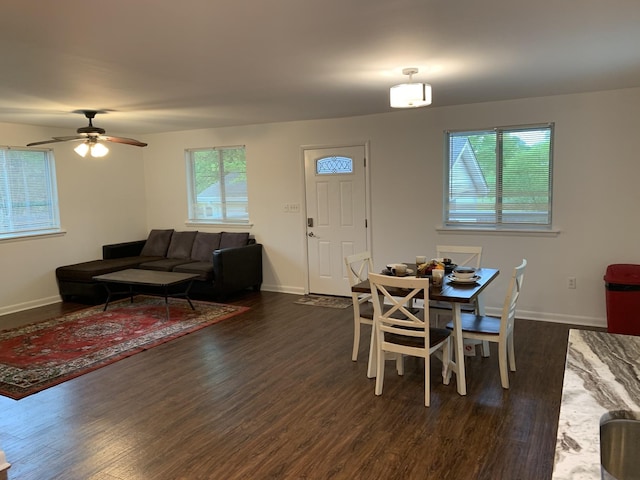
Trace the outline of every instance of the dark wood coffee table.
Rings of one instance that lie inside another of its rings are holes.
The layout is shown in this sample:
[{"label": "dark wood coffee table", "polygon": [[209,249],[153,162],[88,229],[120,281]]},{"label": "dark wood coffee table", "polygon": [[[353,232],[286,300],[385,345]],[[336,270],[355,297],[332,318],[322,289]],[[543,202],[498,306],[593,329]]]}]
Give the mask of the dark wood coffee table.
[{"label": "dark wood coffee table", "polygon": [[[107,299],[103,311],[106,311],[113,295],[121,293],[128,293],[132,302],[135,294],[140,293],[163,296],[165,300],[167,319],[169,318],[168,297],[177,297],[186,298],[192,310],[196,310],[189,297],[189,291],[193,281],[199,275],[195,274],[172,272],[158,271],[139,269],[127,269],[120,271],[96,276],[92,279],[103,283],[107,291]],[[186,283],[184,290],[174,291],[170,291],[170,288]],[[125,291],[112,289],[112,285],[124,285],[128,287]],[[147,288],[141,288],[142,292],[137,291],[135,287],[149,287]]]}]

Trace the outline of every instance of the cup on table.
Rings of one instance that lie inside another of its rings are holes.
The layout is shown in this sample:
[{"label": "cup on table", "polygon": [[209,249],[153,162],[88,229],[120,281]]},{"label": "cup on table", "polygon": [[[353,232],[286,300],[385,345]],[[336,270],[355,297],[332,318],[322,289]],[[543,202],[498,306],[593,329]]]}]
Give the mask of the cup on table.
[{"label": "cup on table", "polygon": [[393,274],[397,276],[402,276],[406,275],[407,271],[407,265],[405,264],[396,264],[392,270]]},{"label": "cup on table", "polygon": [[426,263],[427,261],[427,257],[425,256],[416,256],[416,266],[418,266]]},{"label": "cup on table", "polygon": [[438,287],[442,286],[444,275],[444,270],[442,269],[433,269],[431,273],[432,275],[432,285],[436,287]]}]

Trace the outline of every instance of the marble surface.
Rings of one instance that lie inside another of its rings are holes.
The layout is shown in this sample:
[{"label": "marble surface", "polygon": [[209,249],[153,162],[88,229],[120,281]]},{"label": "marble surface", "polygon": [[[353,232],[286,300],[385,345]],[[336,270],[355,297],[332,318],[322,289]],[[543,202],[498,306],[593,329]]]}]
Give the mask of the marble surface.
[{"label": "marble surface", "polygon": [[570,329],[561,406],[559,418],[553,480],[601,479],[599,426],[601,416],[608,412],[616,412],[614,415],[640,419],[640,337],[582,330]]}]

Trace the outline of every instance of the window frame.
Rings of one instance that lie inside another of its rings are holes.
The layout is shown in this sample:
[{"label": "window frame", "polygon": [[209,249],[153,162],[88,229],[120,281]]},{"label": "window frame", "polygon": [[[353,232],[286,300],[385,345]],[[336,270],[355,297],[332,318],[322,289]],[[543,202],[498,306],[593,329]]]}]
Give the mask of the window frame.
[{"label": "window frame", "polygon": [[[231,145],[227,146],[191,148],[185,149],[185,160],[187,175],[187,189],[188,219],[187,224],[200,225],[222,225],[245,226],[250,225],[247,174],[246,145]],[[243,150],[244,160],[245,189],[247,192],[246,201],[246,217],[236,218],[227,210],[228,203],[225,191],[225,181],[220,184],[221,193],[220,204],[221,217],[209,216],[203,216],[198,213],[199,206],[196,189],[197,174],[195,170],[195,153],[199,152],[216,151],[221,152],[218,159],[218,168],[224,172],[224,158],[222,152],[226,150]]]},{"label": "window frame", "polygon": [[[0,191],[12,192],[20,188],[13,183],[6,172],[7,164],[4,158],[12,152],[39,153],[43,155],[45,175],[42,181],[42,187],[46,193],[46,205],[48,212],[45,218],[46,222],[37,221],[34,217],[32,223],[20,228],[15,226],[17,214],[11,207],[11,195],[6,195],[4,199],[0,198],[0,209],[6,208],[10,210],[7,214],[7,227],[0,218],[0,241],[54,235],[63,233],[60,220],[60,211],[54,151],[48,148],[39,148],[4,146],[0,146],[0,184]],[[22,167],[21,174],[23,179],[29,176]],[[8,228],[10,224],[14,224],[12,228]],[[31,201],[35,200],[30,197]]]},{"label": "window frame", "polygon": [[[522,232],[557,233],[553,226],[553,177],[555,125],[552,121],[547,123],[501,126],[477,129],[449,130],[444,131],[443,148],[444,152],[443,185],[442,230],[451,231]],[[507,209],[501,208],[502,202],[500,195],[502,187],[497,184],[503,181],[503,152],[504,145],[502,141],[505,134],[521,131],[535,130],[537,129],[545,129],[549,131],[548,185],[548,207],[543,215],[547,216],[548,222],[512,222],[504,221],[503,215]],[[490,222],[482,222],[477,219],[468,221],[458,221],[452,220],[450,205],[451,168],[450,149],[452,136],[466,137],[483,133],[488,134],[493,132],[496,136],[496,156],[495,160],[496,170],[496,180],[495,193],[496,201],[492,214],[495,218]]]}]

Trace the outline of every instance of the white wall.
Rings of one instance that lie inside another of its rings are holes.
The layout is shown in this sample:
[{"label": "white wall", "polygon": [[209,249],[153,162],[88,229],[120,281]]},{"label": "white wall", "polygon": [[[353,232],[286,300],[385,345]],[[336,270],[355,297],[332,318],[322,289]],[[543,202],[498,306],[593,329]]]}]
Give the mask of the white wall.
[{"label": "white wall", "polygon": [[[148,226],[183,228],[187,216],[185,179],[184,148],[243,144],[247,146],[251,231],[265,247],[265,289],[301,293],[306,289],[304,209],[300,214],[282,213],[283,203],[305,203],[301,146],[370,142],[370,170],[372,209],[372,249],[377,269],[391,261],[409,261],[417,254],[433,255],[435,244],[471,244],[484,246],[484,264],[502,269],[500,280],[488,291],[487,306],[500,308],[510,271],[525,256],[530,263],[518,314],[523,317],[598,325],[605,325],[605,292],[603,276],[608,263],[640,263],[636,249],[640,230],[632,215],[640,199],[636,184],[640,167],[636,153],[640,88],[613,91],[436,108],[426,108],[371,116],[180,132],[150,136],[145,156]],[[435,230],[441,223],[443,131],[449,129],[479,128],[555,121],[554,196],[554,224],[561,232],[556,236],[540,236],[495,234],[443,234]],[[567,276],[577,277],[577,289],[567,289]]]},{"label": "white wall", "polygon": [[[468,244],[484,246],[484,264],[502,269],[499,281],[488,290],[487,306],[500,308],[510,270],[524,257],[530,261],[518,313],[522,317],[598,325],[605,325],[605,290],[602,278],[608,263],[640,263],[636,250],[640,229],[633,216],[640,199],[636,184],[640,167],[636,153],[640,88],[438,108],[431,107],[371,116],[167,133],[147,136],[149,147],[143,149],[144,173],[135,148],[121,151],[127,158],[113,158],[101,166],[79,162],[76,157],[56,152],[63,221],[69,235],[51,240],[0,244],[0,254],[10,253],[14,270],[29,266],[9,295],[0,296],[0,306],[37,300],[55,294],[54,267],[99,256],[101,244],[144,236],[150,228],[188,229],[184,148],[245,144],[247,148],[251,232],[265,247],[264,289],[304,294],[306,286],[304,208],[300,214],[282,213],[282,203],[304,203],[303,157],[301,147],[370,142],[370,160],[372,250],[377,269],[391,261],[409,261],[417,254],[432,255],[436,244]],[[497,234],[442,234],[435,229],[441,224],[443,146],[443,130],[526,124],[555,121],[554,196],[554,224],[561,231],[556,237]],[[566,285],[568,275],[577,277],[577,289],[569,290]],[[34,129],[26,136],[20,129],[21,145],[34,138]],[[40,252],[43,248],[56,248],[53,256]],[[120,187],[127,197],[123,201],[115,192]],[[107,198],[102,201],[89,194],[98,192]],[[3,284],[14,276],[0,273]]]},{"label": "white wall", "polygon": [[[62,235],[0,241],[0,314],[54,302],[60,300],[55,279],[55,267],[62,265],[100,258],[102,244],[145,238],[148,232],[146,225],[146,209],[144,193],[144,167],[141,149],[114,144],[109,146],[111,151],[108,156],[102,159],[81,158],[73,152],[74,143],[51,144],[54,149],[62,228],[67,232]],[[55,135],[69,135],[68,130],[28,127],[10,124],[0,124],[0,145],[23,146],[32,141],[43,140]],[[0,317],[0,330],[3,323]]]}]

